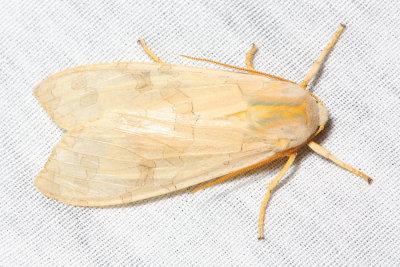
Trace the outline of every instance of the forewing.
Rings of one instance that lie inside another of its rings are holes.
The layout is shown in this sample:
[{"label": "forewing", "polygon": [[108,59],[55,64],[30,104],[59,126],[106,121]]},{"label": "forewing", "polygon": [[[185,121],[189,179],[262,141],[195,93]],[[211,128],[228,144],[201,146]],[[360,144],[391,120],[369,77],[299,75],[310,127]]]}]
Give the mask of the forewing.
[{"label": "forewing", "polygon": [[272,156],[276,151],[275,145],[267,140],[258,139],[250,134],[246,124],[235,118],[209,119],[201,119],[191,115],[180,115],[172,116],[167,112],[153,112],[145,110],[128,113],[110,113],[97,120],[86,123],[66,133],[60,142],[54,149],[45,167],[36,179],[36,185],[45,195],[69,204],[84,206],[97,206],[121,204],[135,201],[172,192],[243,168]]},{"label": "forewing", "polygon": [[245,107],[243,96],[243,91],[259,91],[265,89],[264,82],[269,81],[269,78],[227,71],[164,64],[136,63],[105,63],[78,67],[67,70],[51,76],[39,84],[35,90],[36,97],[56,123],[61,127],[68,130],[88,120],[99,117],[108,112],[145,109],[150,110],[170,110],[175,114],[186,114],[190,113],[207,117],[223,116]]},{"label": "forewing", "polygon": [[42,82],[35,91],[36,96],[57,124],[68,130],[53,151],[45,167],[36,180],[37,187],[45,194],[66,203],[85,206],[100,206],[126,203],[164,194],[243,169],[268,159],[274,158],[282,152],[304,143],[315,130],[314,119],[308,119],[309,102],[313,101],[302,88],[296,85],[259,76],[227,71],[163,64],[123,63],[109,63],[78,67],[54,75]]}]

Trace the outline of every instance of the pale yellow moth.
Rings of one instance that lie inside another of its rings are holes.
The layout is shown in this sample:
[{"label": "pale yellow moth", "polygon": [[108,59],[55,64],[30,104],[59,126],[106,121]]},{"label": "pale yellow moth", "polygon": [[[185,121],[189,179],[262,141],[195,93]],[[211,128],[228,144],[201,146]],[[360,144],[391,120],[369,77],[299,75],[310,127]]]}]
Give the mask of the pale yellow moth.
[{"label": "pale yellow moth", "polygon": [[204,59],[200,59],[233,68],[237,71],[230,71],[173,65],[161,61],[146,45],[142,39],[138,41],[155,63],[107,63],[76,67],[53,75],[41,82],[35,90],[35,95],[54,121],[67,132],[56,146],[44,168],[34,183],[43,194],[65,203],[80,206],[102,206],[128,203],[168,193],[221,177],[217,180],[199,188],[204,188],[276,159],[288,156],[287,163],[268,187],[266,195],[261,206],[259,222],[259,239],[263,238],[263,228],[265,211],[271,192],[293,162],[299,148],[308,145],[312,150],[342,167],[360,176],[370,183],[371,178],[341,161],[312,140],[324,127],[328,119],[328,113],[322,102],[314,95],[305,89],[320,68],[327,55],[345,28],[343,24],[315,62],[300,84],[254,70],[251,61],[257,48],[254,44],[246,58],[247,68],[240,68]]}]

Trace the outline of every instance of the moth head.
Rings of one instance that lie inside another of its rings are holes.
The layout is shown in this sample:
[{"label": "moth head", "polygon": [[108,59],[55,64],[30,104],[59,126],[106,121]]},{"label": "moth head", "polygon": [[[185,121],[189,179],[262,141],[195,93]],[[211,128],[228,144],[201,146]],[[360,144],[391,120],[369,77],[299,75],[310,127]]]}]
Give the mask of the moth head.
[{"label": "moth head", "polygon": [[321,126],[323,126],[327,123],[329,116],[329,115],[328,111],[324,105],[320,100],[318,103],[319,125]]}]

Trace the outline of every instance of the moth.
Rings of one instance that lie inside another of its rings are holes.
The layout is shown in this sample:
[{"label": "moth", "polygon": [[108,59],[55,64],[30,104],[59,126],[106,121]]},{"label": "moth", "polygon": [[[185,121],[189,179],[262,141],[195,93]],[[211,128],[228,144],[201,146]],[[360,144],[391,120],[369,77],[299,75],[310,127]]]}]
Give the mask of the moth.
[{"label": "moth", "polygon": [[67,204],[82,206],[103,206],[129,203],[169,193],[206,182],[199,190],[226,180],[246,171],[282,157],[288,157],[286,164],[270,184],[261,205],[258,228],[260,240],[264,237],[263,230],[265,211],[272,191],[294,161],[298,150],[307,145],[315,152],[365,179],[369,183],[373,181],[370,177],[336,158],[327,150],[313,141],[316,135],[322,131],[328,119],[328,112],[321,100],[307,90],[307,86],[320,69],[325,59],[346,27],[342,24],[328,45],[313,64],[301,84],[255,70],[252,65],[252,59],[257,49],[254,44],[246,56],[246,68],[236,67],[206,59],[190,58],[215,63],[233,69],[232,71],[167,64],[149,49],[143,40],[138,40],[144,50],[155,62],[147,63],[117,62],[82,66],[66,70],[50,76],[38,85],[33,93],[50,116],[65,132],[61,140],[54,148],[47,162],[35,181],[37,188],[45,195]]}]

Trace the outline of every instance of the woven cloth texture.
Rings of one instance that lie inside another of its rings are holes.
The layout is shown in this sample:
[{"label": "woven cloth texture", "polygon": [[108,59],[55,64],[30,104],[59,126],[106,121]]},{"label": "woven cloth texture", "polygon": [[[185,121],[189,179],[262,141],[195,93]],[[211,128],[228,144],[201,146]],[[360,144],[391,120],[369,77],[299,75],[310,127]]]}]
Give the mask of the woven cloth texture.
[{"label": "woven cloth texture", "polygon": [[[94,1],[1,1],[0,6],[0,237],[0,266],[7,266],[285,266],[319,266],[323,265],[356,266],[400,266],[400,260],[400,165],[400,74],[400,1],[108,1]],[[325,104],[330,113],[330,120],[326,129],[316,140],[342,159],[373,177],[374,181],[371,185],[304,148],[287,174],[274,193],[267,211],[265,224],[266,240],[257,241],[257,223],[260,204],[268,184],[284,164],[283,159],[240,175],[234,179],[193,195],[186,191],[129,205],[110,208],[85,208],[66,205],[45,197],[34,187],[33,182],[62,134],[33,96],[33,89],[44,78],[63,69],[94,63],[126,61],[151,62],[135,40],[142,38],[164,60],[171,63],[216,68],[220,67],[179,57],[183,54],[217,60],[238,66],[244,66],[245,54],[254,42],[261,48],[253,61],[256,69],[299,82],[342,22],[347,28],[328,59],[316,82],[310,88]]]}]

